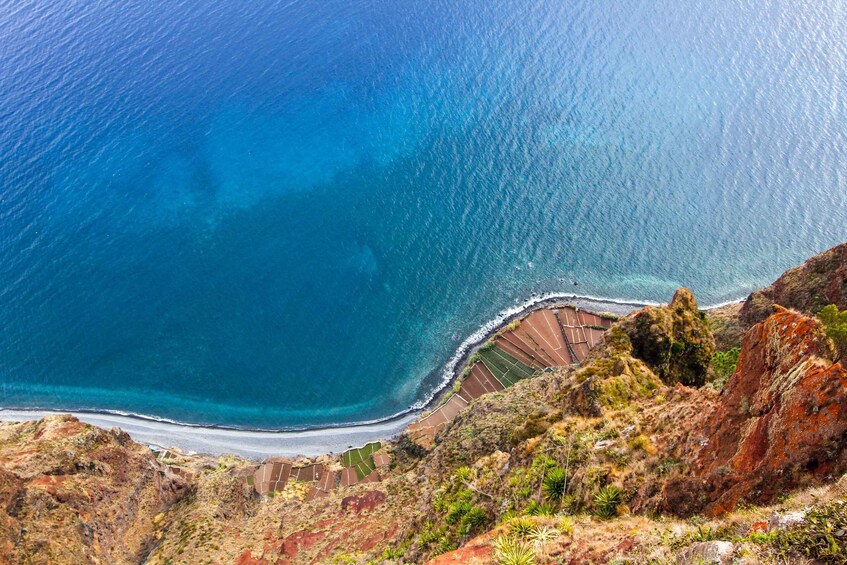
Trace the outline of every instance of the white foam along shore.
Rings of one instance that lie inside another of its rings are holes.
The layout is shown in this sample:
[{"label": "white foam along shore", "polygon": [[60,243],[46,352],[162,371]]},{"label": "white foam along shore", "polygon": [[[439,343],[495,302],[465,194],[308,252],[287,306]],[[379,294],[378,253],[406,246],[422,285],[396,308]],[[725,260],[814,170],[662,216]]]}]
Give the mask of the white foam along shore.
[{"label": "white foam along shore", "polygon": [[70,412],[39,410],[24,410],[2,409],[0,413],[0,421],[25,421],[36,420],[48,415],[69,413],[87,423],[103,428],[119,427],[126,432],[137,442],[164,448],[176,447],[186,452],[210,454],[232,453],[251,459],[262,459],[269,456],[293,457],[298,455],[313,456],[330,453],[339,453],[352,446],[358,447],[376,439],[387,439],[398,435],[417,417],[417,413],[412,413],[396,419],[346,427],[312,429],[296,431],[260,431],[196,426],[116,414],[91,412]]},{"label": "white foam along shore", "polygon": [[[523,302],[500,312],[495,318],[484,324],[464,341],[443,368],[439,386],[428,395],[426,399],[392,416],[377,421],[290,431],[254,430],[187,424],[150,417],[94,411],[79,412],[41,409],[0,409],[0,421],[16,421],[37,420],[47,415],[69,413],[87,423],[104,428],[119,427],[128,433],[135,441],[162,448],[176,447],[187,452],[214,454],[233,453],[247,458],[259,460],[269,456],[293,457],[298,455],[309,456],[341,452],[351,447],[359,447],[370,441],[397,437],[411,423],[416,420],[422,410],[436,400],[460,373],[464,361],[500,327],[537,309],[557,305],[571,304],[582,309],[623,315],[651,303],[610,299],[562,293],[549,293],[534,296]],[[719,307],[737,301],[729,301],[706,309]]]},{"label": "white foam along shore", "polygon": [[443,394],[459,376],[470,358],[484,343],[500,329],[516,319],[522,318],[533,311],[548,307],[570,305],[597,313],[609,313],[622,316],[647,305],[657,305],[659,303],[618,299],[611,299],[569,293],[553,292],[541,294],[533,294],[531,298],[501,311],[498,315],[481,326],[458,346],[454,354],[443,367],[439,384],[425,398],[411,408],[421,410],[428,409],[439,403]]}]

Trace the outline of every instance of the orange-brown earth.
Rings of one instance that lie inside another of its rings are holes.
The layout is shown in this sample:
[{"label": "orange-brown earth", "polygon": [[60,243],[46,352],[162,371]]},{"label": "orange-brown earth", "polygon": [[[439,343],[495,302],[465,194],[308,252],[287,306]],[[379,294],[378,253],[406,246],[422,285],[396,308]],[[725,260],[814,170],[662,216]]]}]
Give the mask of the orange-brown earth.
[{"label": "orange-brown earth", "polygon": [[121,430],[104,430],[84,424],[69,416],[52,416],[36,422],[0,423],[0,563],[128,563],[142,561],[152,539],[155,518],[184,496],[188,486],[185,480],[162,465],[146,447],[136,444]]},{"label": "orange-brown earth", "polygon": [[[513,358],[542,366],[571,358],[566,346],[582,338],[586,353],[578,366],[553,368],[504,389],[480,394],[435,431],[425,448],[406,437],[384,443],[379,456],[381,481],[327,489],[318,497],[311,495],[325,477],[343,473],[335,457],[291,461],[291,469],[322,469],[323,474],[297,472],[264,497],[246,479],[255,476],[258,464],[236,457],[185,456],[173,449],[159,458],[118,431],[98,430],[67,416],[20,424],[0,424],[0,563],[241,563],[477,563],[506,562],[508,542],[538,563],[742,563],[847,563],[847,453],[847,373],[834,359],[831,344],[813,313],[819,301],[841,300],[847,256],[838,248],[783,276],[768,292],[752,295],[745,304],[702,314],[692,294],[681,288],[668,306],[646,308],[602,330],[584,326],[585,320],[562,321],[560,342],[547,316],[500,334]],[[711,381],[711,354],[740,344],[739,364],[725,385]],[[554,490],[550,477],[565,477]],[[802,290],[802,276],[809,276],[809,289]],[[590,340],[602,340],[588,352]]]}]

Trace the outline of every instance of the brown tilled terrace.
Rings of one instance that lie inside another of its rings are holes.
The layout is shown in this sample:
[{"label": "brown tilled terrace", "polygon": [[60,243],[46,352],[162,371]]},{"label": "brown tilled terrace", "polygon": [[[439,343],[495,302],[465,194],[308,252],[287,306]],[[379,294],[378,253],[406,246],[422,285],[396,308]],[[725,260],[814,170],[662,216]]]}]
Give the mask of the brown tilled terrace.
[{"label": "brown tilled terrace", "polygon": [[410,439],[425,447],[431,447],[435,434],[457,415],[472,400],[488,393],[503,390],[519,380],[530,377],[538,372],[551,367],[572,365],[582,361],[592,347],[601,341],[605,330],[611,326],[612,318],[568,306],[539,309],[510,324],[498,332],[471,357],[465,370],[458,390],[447,398],[438,408],[411,425],[407,430]]},{"label": "brown tilled terrace", "polygon": [[[613,318],[607,315],[600,315],[570,306],[558,306],[538,309],[502,328],[471,356],[454,392],[445,397],[438,407],[409,426],[406,432],[412,441],[426,448],[433,446],[435,435],[453,419],[474,399],[486,394],[500,391],[523,379],[531,377],[548,368],[575,364],[584,360],[590,349],[602,340],[605,330],[611,326]],[[283,491],[290,480],[312,483],[306,499],[325,496],[334,489],[381,480],[380,471],[385,472],[389,467],[392,458],[377,441],[361,447],[344,452],[336,463],[329,465],[314,463],[296,466],[289,460],[274,458],[268,459],[247,478],[258,494],[265,495]]]}]

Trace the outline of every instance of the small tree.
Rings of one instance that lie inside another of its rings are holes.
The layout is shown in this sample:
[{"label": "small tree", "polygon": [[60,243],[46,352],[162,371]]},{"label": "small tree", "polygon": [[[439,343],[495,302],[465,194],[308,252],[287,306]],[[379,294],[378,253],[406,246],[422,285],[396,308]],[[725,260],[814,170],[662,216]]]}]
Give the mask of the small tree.
[{"label": "small tree", "polygon": [[840,312],[834,304],[830,304],[824,308],[819,312],[818,317],[825,326],[827,336],[832,340],[836,348],[839,359],[843,358],[847,350],[847,310]]}]

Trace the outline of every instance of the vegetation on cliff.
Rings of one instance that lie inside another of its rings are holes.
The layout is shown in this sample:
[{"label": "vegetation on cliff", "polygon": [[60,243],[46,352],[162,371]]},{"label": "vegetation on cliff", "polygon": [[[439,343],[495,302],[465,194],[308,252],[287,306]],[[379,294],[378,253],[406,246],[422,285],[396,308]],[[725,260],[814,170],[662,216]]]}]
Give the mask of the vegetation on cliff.
[{"label": "vegetation on cliff", "polygon": [[838,308],[833,303],[824,308],[819,312],[818,317],[825,326],[826,334],[832,341],[840,360],[847,352],[847,310],[839,312]]},{"label": "vegetation on cliff", "polygon": [[646,362],[666,385],[680,383],[690,386],[701,386],[705,384],[708,367],[715,350],[715,341],[705,315],[699,309],[693,294],[688,289],[679,289],[668,306],[658,307],[647,307],[637,312],[622,323],[622,327],[629,336],[633,346],[633,352],[636,357]]},{"label": "vegetation on cliff", "polygon": [[787,271],[768,287],[753,292],[746,300],[739,314],[741,322],[748,328],[768,317],[773,311],[773,306],[778,305],[806,313],[816,313],[829,304],[833,304],[840,310],[847,310],[847,243],[843,243],[811,258],[801,265]]},{"label": "vegetation on cliff", "polygon": [[[681,288],[667,306],[645,308],[611,325],[580,365],[548,369],[507,389],[479,396],[434,435],[426,448],[405,438],[378,446],[390,458],[382,481],[331,490],[321,497],[307,498],[312,484],[293,478],[271,496],[258,496],[248,482],[256,463],[235,457],[186,456],[172,450],[157,457],[118,431],[97,430],[68,417],[0,426],[0,561],[43,563],[234,563],[245,565],[284,563],[625,563],[773,563],[796,562],[847,563],[845,508],[847,487],[847,373],[840,363],[845,307],[836,297],[847,256],[831,250],[740,305],[701,314],[692,293]],[[327,456],[294,462],[337,471],[338,459]],[[804,290],[802,275],[816,273]],[[766,311],[767,315],[750,324],[746,320]]]}]

